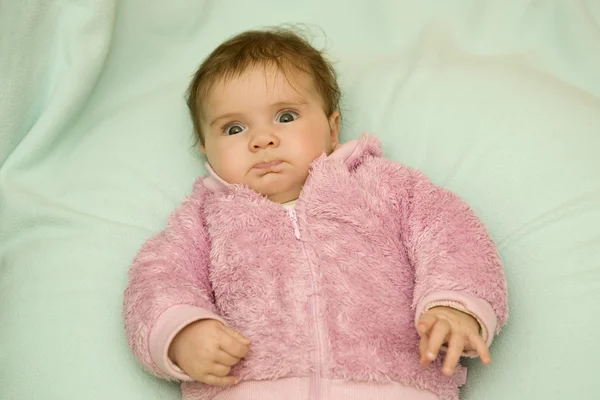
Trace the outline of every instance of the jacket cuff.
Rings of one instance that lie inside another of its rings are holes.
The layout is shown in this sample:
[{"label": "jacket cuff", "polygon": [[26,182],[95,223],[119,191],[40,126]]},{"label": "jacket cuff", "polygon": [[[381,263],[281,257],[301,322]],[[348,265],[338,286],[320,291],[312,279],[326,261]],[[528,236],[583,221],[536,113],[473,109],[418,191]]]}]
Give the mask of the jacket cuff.
[{"label": "jacket cuff", "polygon": [[168,358],[168,354],[169,346],[177,334],[190,323],[204,319],[214,319],[226,324],[223,320],[215,314],[210,311],[200,307],[185,305],[177,305],[169,308],[161,314],[155,323],[149,335],[149,347],[152,360],[157,367],[167,375],[181,381],[193,381],[193,379],[186,374]]},{"label": "jacket cuff", "polygon": [[[471,315],[478,321],[481,329],[481,335],[487,346],[491,345],[498,323],[496,315],[492,307],[487,301],[454,291],[442,291],[432,293],[423,298],[417,305],[415,319],[415,327],[423,314],[433,307],[442,306],[451,307]],[[477,356],[476,352],[472,351],[464,354],[467,356]]]}]

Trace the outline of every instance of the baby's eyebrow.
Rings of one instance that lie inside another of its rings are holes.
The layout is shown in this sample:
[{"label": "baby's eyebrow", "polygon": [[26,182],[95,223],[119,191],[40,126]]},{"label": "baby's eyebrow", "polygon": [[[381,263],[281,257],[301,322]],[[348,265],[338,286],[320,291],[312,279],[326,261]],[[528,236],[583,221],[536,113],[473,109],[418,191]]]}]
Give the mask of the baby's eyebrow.
[{"label": "baby's eyebrow", "polygon": [[227,119],[232,119],[239,118],[243,115],[239,113],[227,113],[217,117],[212,120],[209,126],[211,126],[211,127],[218,123],[220,120]]},{"label": "baby's eyebrow", "polygon": [[305,100],[301,99],[297,99],[299,100],[283,101],[272,104],[272,108],[276,108],[295,107],[304,105],[308,104]]}]

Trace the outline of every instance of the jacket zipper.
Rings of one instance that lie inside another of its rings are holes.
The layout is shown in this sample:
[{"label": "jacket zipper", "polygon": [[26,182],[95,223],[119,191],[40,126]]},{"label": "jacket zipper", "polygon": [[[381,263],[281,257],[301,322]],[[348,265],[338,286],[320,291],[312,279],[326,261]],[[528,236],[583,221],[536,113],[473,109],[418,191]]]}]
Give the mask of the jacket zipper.
[{"label": "jacket zipper", "polygon": [[312,290],[312,315],[315,326],[314,338],[316,343],[315,364],[314,395],[310,398],[316,400],[320,399],[321,362],[322,358],[322,340],[321,323],[318,316],[317,290],[316,279],[316,272],[309,260],[304,242],[299,239],[301,239],[299,227],[296,210],[292,208],[287,211],[291,219],[296,239],[300,241],[304,257],[307,261],[310,271]]}]

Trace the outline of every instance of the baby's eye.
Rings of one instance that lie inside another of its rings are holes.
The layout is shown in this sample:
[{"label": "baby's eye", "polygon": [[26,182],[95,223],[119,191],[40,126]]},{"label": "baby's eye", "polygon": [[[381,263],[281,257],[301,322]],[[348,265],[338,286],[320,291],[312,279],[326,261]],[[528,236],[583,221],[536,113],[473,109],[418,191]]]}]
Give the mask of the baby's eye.
[{"label": "baby's eye", "polygon": [[236,124],[227,125],[224,129],[224,133],[229,136],[238,134],[244,131],[244,127],[241,125],[236,123]]},{"label": "baby's eye", "polygon": [[281,113],[280,113],[277,118],[277,122],[282,123],[287,123],[292,122],[297,119],[298,115],[297,113],[290,111],[286,111]]}]

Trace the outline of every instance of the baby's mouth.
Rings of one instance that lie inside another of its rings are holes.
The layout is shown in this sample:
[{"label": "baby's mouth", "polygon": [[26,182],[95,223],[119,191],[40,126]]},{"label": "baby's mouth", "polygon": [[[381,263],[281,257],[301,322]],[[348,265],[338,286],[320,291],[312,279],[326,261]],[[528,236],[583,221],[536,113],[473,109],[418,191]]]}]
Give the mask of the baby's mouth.
[{"label": "baby's mouth", "polygon": [[253,166],[254,169],[267,170],[271,169],[276,166],[282,163],[282,161],[280,160],[272,160],[274,161],[262,162],[258,163]]}]

